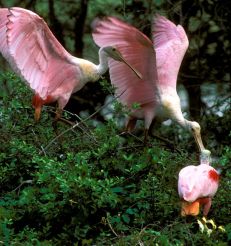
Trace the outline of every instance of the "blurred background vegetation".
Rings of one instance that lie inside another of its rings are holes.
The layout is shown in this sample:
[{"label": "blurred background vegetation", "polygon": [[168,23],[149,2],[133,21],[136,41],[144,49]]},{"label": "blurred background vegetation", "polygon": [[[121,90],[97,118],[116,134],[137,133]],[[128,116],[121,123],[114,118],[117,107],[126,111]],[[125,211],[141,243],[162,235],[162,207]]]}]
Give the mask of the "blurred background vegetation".
[{"label": "blurred background vegetation", "polygon": [[[165,15],[173,22],[183,25],[189,38],[190,45],[182,64],[178,80],[178,89],[182,102],[183,109],[188,118],[196,120],[202,125],[202,136],[206,147],[212,151],[213,159],[213,166],[221,170],[221,184],[209,215],[218,224],[224,227],[225,231],[213,228],[210,235],[208,231],[201,232],[196,219],[182,219],[179,215],[180,206],[177,191],[177,175],[182,166],[198,163],[197,151],[192,137],[170,122],[155,129],[154,135],[163,137],[151,137],[149,146],[144,148],[140,139],[144,133],[138,129],[135,135],[121,135],[120,118],[122,114],[119,105],[115,102],[105,105],[112,97],[108,74],[98,82],[88,84],[72,97],[66,108],[64,118],[73,122],[79,122],[79,116],[85,121],[73,128],[61,121],[58,126],[59,138],[52,127],[54,107],[50,106],[45,107],[39,124],[34,124],[31,102],[32,92],[12,73],[2,56],[0,66],[0,194],[0,244],[7,245],[152,245],[227,245],[231,238],[231,195],[230,170],[231,166],[230,131],[230,102],[231,10],[231,0],[198,0],[194,1],[180,0],[117,0],[30,0],[26,1],[14,0],[0,0],[0,7],[20,6],[32,10],[44,18],[57,38],[70,53],[98,63],[98,48],[94,43],[91,36],[91,24],[95,17],[107,15],[116,16],[132,24],[149,36],[151,32],[151,21],[154,14],[159,13]],[[91,115],[98,109],[98,114]]]}]

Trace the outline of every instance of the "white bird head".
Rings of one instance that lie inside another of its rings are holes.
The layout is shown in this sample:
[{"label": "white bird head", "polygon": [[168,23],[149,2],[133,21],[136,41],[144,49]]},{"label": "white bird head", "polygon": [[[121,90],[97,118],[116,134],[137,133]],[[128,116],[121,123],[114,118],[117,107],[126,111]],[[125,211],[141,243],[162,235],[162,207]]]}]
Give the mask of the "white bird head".
[{"label": "white bird head", "polygon": [[103,47],[103,51],[107,53],[107,55],[117,61],[125,63],[136,75],[138,78],[142,79],[142,75],[128,62],[126,60],[118,49],[114,46],[105,46],[107,47]]},{"label": "white bird head", "polygon": [[200,164],[203,164],[210,165],[211,161],[211,152],[209,150],[205,149],[201,151],[200,158]]}]

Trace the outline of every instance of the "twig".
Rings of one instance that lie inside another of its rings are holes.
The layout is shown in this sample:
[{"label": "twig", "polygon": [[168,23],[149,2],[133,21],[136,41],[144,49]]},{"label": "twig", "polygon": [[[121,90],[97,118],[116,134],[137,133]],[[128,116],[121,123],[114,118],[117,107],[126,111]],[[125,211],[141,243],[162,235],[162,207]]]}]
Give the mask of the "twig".
[{"label": "twig", "polygon": [[182,151],[176,147],[175,147],[174,143],[170,141],[167,139],[155,134],[151,134],[152,136],[162,141],[171,146],[179,153],[183,152]]},{"label": "twig", "polygon": [[61,118],[58,119],[58,121],[61,121],[69,125],[72,125],[72,127],[75,123],[71,121],[65,119],[61,117]]},{"label": "twig", "polygon": [[[69,128],[65,130],[50,141],[43,149],[43,150],[47,150],[54,142],[66,133],[70,131],[71,130],[72,130],[77,127],[80,123],[79,122],[77,123],[70,128]],[[41,155],[41,152],[40,153]]]},{"label": "twig", "polygon": [[126,146],[119,147],[116,149],[121,150],[133,149],[145,147],[144,146],[143,144],[141,145],[136,144],[138,145]]},{"label": "twig", "polygon": [[[82,118],[76,114],[73,113],[69,111],[63,109],[63,113],[64,112],[70,115],[75,117],[80,121],[82,121]],[[61,117],[60,119],[59,117],[59,120],[64,122],[65,123],[71,124],[72,126],[72,123],[75,124],[72,122],[67,120]],[[53,110],[53,107],[47,106],[46,106],[49,110],[51,112],[55,114],[57,112]],[[85,126],[87,127],[86,123]]]},{"label": "twig", "polygon": [[229,99],[230,99],[231,95],[231,93],[229,93],[229,94],[225,96],[221,99],[218,100],[220,101],[215,104],[207,108],[207,109],[211,111],[212,108],[219,106],[218,103],[220,103],[220,104]]},{"label": "twig", "polygon": [[118,136],[122,136],[123,135],[128,134],[133,137],[137,140],[143,143],[144,143],[143,140],[130,132],[127,132],[125,131],[119,134],[118,135]]},{"label": "twig", "polygon": [[47,156],[46,152],[42,145],[41,146],[40,145],[41,149],[45,156]]},{"label": "twig", "polygon": [[[75,125],[75,123],[71,121],[67,120],[63,118],[60,118],[59,120],[64,122],[65,123],[66,123],[73,126]],[[95,138],[94,138],[89,134],[87,134],[87,132],[83,127],[79,126],[77,127],[79,128],[84,132],[85,132],[86,135],[90,138],[94,139],[95,142],[97,142]],[[87,126],[87,130],[91,131],[90,130],[89,127],[85,124],[83,125]],[[73,131],[73,128],[72,131],[74,132],[76,131]],[[79,118],[82,120],[80,117]],[[93,136],[93,133],[92,134]]]},{"label": "twig", "polygon": [[118,238],[119,236],[115,231],[112,226],[107,217],[106,220],[110,228],[114,235]]},{"label": "twig", "polygon": [[[86,132],[88,131],[85,131],[85,130],[80,127],[82,126],[78,126],[87,136],[88,138],[94,140],[94,143],[98,145],[99,145],[98,141],[97,140],[94,136],[93,133],[91,135]],[[75,132],[72,128],[72,132],[77,135],[76,130]]]},{"label": "twig", "polygon": [[68,132],[76,128],[77,127],[79,127],[79,125],[84,123],[94,116],[104,108],[113,102],[123,94],[126,90],[124,90],[121,94],[117,96],[111,101],[102,106],[97,110],[89,116],[88,117],[73,125],[72,127],[65,130],[61,133],[58,135],[53,139],[45,146],[44,150],[48,149],[55,141]]},{"label": "twig", "polygon": [[144,246],[144,243],[143,242],[139,240],[138,243],[140,246]]},{"label": "twig", "polygon": [[139,234],[140,236],[148,227],[153,226],[155,226],[155,224],[149,224],[144,227],[142,229]]},{"label": "twig", "polygon": [[21,186],[25,184],[32,184],[33,182],[33,180],[27,180],[22,182],[20,182],[22,183],[13,190],[11,191],[13,192],[19,189],[20,189]]},{"label": "twig", "polygon": [[[36,139],[36,141],[40,142],[33,128],[32,127],[32,132],[34,135]],[[46,156],[46,153],[42,145],[40,147],[45,156]]]}]

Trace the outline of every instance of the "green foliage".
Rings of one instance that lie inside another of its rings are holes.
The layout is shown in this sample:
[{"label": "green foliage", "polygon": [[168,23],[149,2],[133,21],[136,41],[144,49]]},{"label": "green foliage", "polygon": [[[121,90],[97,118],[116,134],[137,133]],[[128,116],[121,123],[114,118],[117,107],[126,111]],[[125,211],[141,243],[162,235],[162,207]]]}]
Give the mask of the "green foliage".
[{"label": "green foliage", "polygon": [[[200,231],[197,219],[179,218],[180,204],[177,192],[177,174],[182,167],[191,163],[197,164],[197,159],[194,148],[188,144],[188,140],[183,138],[177,149],[159,140],[151,138],[149,147],[143,147],[139,140],[131,135],[121,135],[114,119],[108,120],[105,124],[101,124],[93,129],[91,119],[72,127],[62,122],[58,123],[58,134],[52,126],[52,120],[51,107],[44,107],[41,121],[35,125],[33,121],[33,109],[28,98],[31,93],[18,78],[9,73],[4,77],[14,90],[10,90],[10,95],[5,94],[1,101],[0,120],[1,142],[0,163],[0,184],[1,188],[0,209],[0,243],[7,245],[13,244],[22,245],[93,245],[134,245],[138,244],[153,245],[210,245],[214,243],[222,245],[231,237],[230,208],[230,168],[231,150],[224,142],[220,150],[222,154],[219,163],[214,164],[222,169],[222,176],[220,188],[214,200],[210,215],[218,226],[223,225],[225,232],[215,228],[210,235]],[[163,135],[174,136],[163,127]],[[227,122],[227,114],[221,122]],[[101,85],[107,88],[105,80]],[[190,158],[188,152],[192,153]]]},{"label": "green foliage", "polygon": [[[40,122],[35,124],[33,118],[33,109],[30,104],[32,93],[13,73],[0,73],[0,185],[1,189],[0,204],[0,244],[5,245],[181,245],[227,245],[231,240],[231,202],[230,166],[231,160],[230,137],[230,100],[226,95],[211,108],[206,108],[200,122],[203,130],[202,135],[207,147],[211,150],[214,158],[213,166],[221,169],[221,180],[218,192],[213,200],[213,204],[209,215],[215,222],[217,226],[210,234],[201,231],[195,218],[179,218],[180,204],[177,192],[177,174],[182,167],[188,164],[198,164],[194,140],[190,135],[177,128],[163,126],[154,130],[158,135],[168,138],[171,142],[151,138],[148,147],[143,147],[139,137],[144,133],[135,132],[136,136],[121,134],[115,119],[111,119],[94,127],[95,122],[91,117],[80,124],[76,115],[66,111],[64,115],[65,119],[75,121],[76,125],[72,127],[62,122],[58,123],[58,133],[52,126],[54,107],[44,107]],[[180,81],[186,80],[188,75],[199,80],[199,84],[209,81],[219,83],[222,87],[230,81],[230,17],[230,1],[207,0],[189,1],[136,1],[130,0],[124,1],[99,0],[89,1],[83,41],[85,46],[84,58],[97,62],[97,49],[92,40],[90,26],[95,16],[110,15],[117,16],[133,24],[150,36],[150,22],[154,13],[158,12],[164,14],[177,23],[182,23],[189,36],[190,46],[181,68]],[[55,16],[62,25],[67,49],[73,52],[77,35],[74,25],[76,17],[81,14],[80,1],[54,1]],[[48,1],[9,1],[1,0],[1,6],[8,7],[16,5],[32,9],[45,18],[49,25],[53,24],[49,12]],[[112,103],[114,116],[130,114],[128,110],[116,101]],[[104,78],[100,83],[102,91],[107,94],[113,94],[114,90]],[[223,115],[216,114],[222,106]],[[223,226],[225,231],[220,230],[218,226]],[[134,103],[134,109],[140,106]],[[195,86],[190,80],[190,87]]]}]

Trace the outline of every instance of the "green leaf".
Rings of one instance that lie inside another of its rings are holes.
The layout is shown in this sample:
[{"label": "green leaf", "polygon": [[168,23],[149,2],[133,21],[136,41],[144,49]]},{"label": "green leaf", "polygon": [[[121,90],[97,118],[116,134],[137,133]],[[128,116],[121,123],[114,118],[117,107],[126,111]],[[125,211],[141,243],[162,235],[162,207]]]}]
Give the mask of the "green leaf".
[{"label": "green leaf", "polygon": [[128,224],[129,224],[130,220],[130,218],[127,214],[123,214],[122,217],[123,221]]},{"label": "green leaf", "polygon": [[190,32],[194,32],[198,30],[201,24],[201,21],[196,17],[191,17],[189,20],[189,24],[188,28]]},{"label": "green leaf", "polygon": [[123,187],[118,187],[120,186],[111,188],[112,192],[117,193],[123,193],[124,191]]}]

